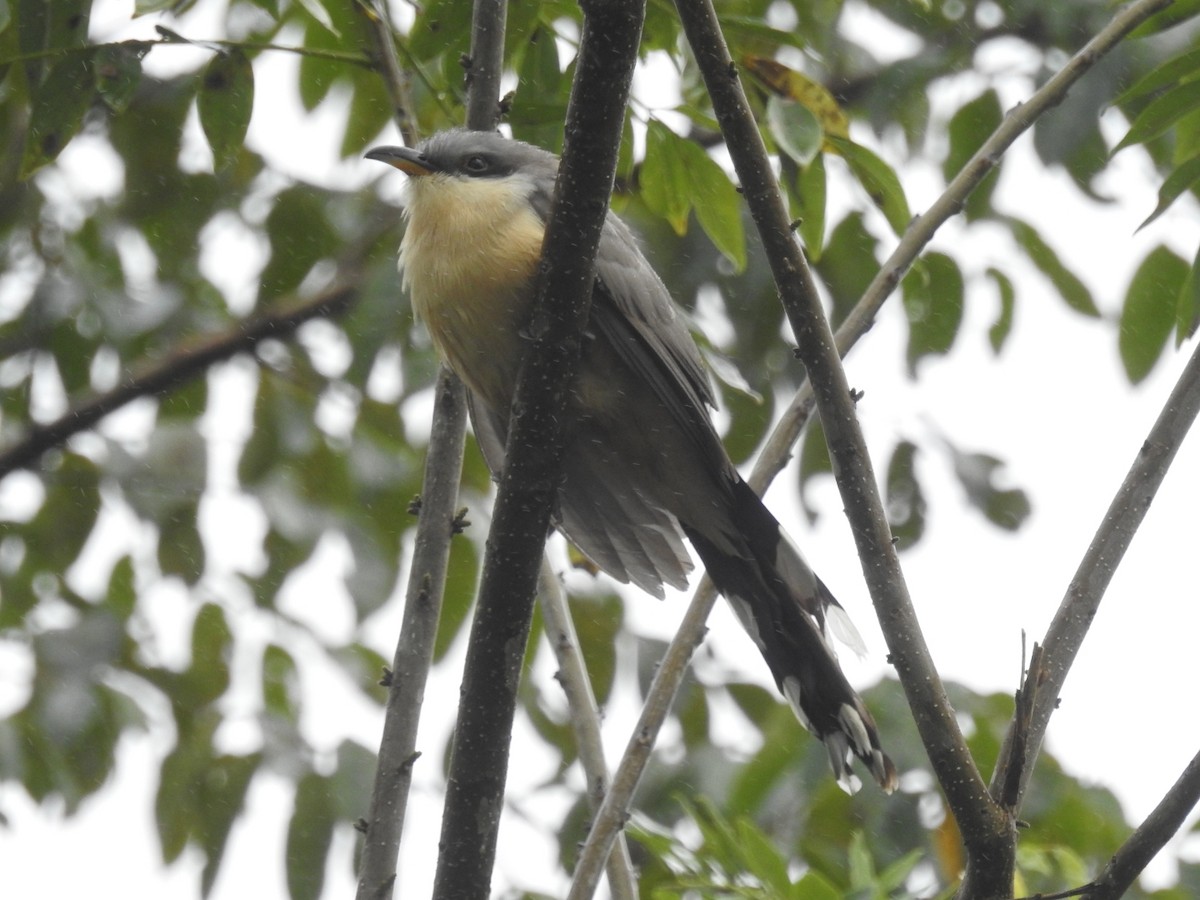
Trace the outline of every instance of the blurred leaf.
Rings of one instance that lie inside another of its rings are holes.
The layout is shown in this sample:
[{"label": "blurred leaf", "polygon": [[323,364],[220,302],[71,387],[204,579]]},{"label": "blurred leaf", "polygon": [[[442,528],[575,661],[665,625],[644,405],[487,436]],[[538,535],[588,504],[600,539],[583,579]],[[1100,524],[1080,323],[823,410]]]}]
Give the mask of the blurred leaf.
[{"label": "blurred leaf", "polygon": [[1162,11],[1150,17],[1130,33],[1130,37],[1137,38],[1151,36],[1171,28],[1194,17],[1200,10],[1200,0],[1176,0],[1173,4]]},{"label": "blurred leaf", "polygon": [[989,330],[988,335],[993,351],[998,354],[1009,337],[1013,323],[1015,308],[1015,289],[1011,280],[1007,275],[994,267],[989,267],[985,273],[996,283],[1000,301],[1000,311],[994,323]]},{"label": "blurred leaf", "polygon": [[[989,88],[973,100],[960,107],[951,118],[948,125],[949,149],[942,166],[943,176],[947,182],[951,181],[961,170],[1000,124],[1003,118],[1003,112],[999,98],[995,90]],[[968,221],[972,221],[986,214],[990,208],[990,199],[998,180],[998,169],[993,169],[975,188],[965,202],[964,210]]]},{"label": "blurred leaf", "polygon": [[963,452],[947,442],[945,445],[951,454],[955,474],[965,491],[970,504],[980,510],[988,520],[1007,530],[1014,531],[1022,525],[1031,511],[1031,505],[1024,491],[1017,489],[1003,489],[997,486],[997,476],[1004,464],[997,458],[985,453]]},{"label": "blurred leaf", "polygon": [[897,236],[902,236],[913,218],[902,186],[894,170],[871,150],[846,138],[831,137],[829,142],[834,150],[845,159],[853,175],[867,192],[873,202],[881,211]]},{"label": "blurred leaf", "polygon": [[460,631],[473,604],[479,572],[480,563],[475,545],[472,541],[459,537],[452,540],[442,609],[435,641],[434,660],[441,660]]},{"label": "blurred leaf", "polygon": [[337,766],[331,778],[332,797],[337,817],[342,821],[353,822],[367,815],[377,764],[377,756],[375,752],[350,739],[346,739],[339,744],[337,750]]},{"label": "blurred leaf", "polygon": [[346,128],[340,148],[343,158],[360,156],[392,120],[393,110],[390,98],[381,79],[373,72],[357,72],[353,73],[353,90]]},{"label": "blurred leaf", "polygon": [[1078,277],[1063,264],[1055,252],[1031,224],[1009,216],[1006,220],[1016,240],[1039,270],[1050,279],[1069,307],[1087,316],[1099,317],[1100,313],[1089,290]]},{"label": "blurred leaf", "polygon": [[264,710],[293,724],[297,724],[302,700],[298,673],[294,659],[285,649],[274,644],[270,644],[263,650],[262,663],[262,696]]},{"label": "blurred leaf", "polygon": [[1114,148],[1113,153],[1137,143],[1143,143],[1161,135],[1184,116],[1200,108],[1200,80],[1180,84],[1168,90],[1150,102],[1135,118],[1128,132]]},{"label": "blurred leaf", "polygon": [[191,652],[191,663],[185,677],[187,695],[192,706],[197,707],[211,703],[224,694],[230,683],[230,665],[233,649],[233,635],[222,608],[213,603],[205,603],[198,612],[192,627]]},{"label": "blurred leaf", "polygon": [[202,793],[196,810],[202,818],[197,822],[201,846],[206,856],[201,878],[201,896],[208,896],[215,882],[229,835],[237,818],[242,812],[247,791],[251,780],[261,761],[259,753],[246,756],[224,755],[213,759],[200,778]]},{"label": "blurred leaf", "polygon": [[1139,230],[1154,221],[1174,203],[1176,199],[1185,192],[1195,187],[1200,180],[1200,154],[1188,159],[1176,167],[1164,180],[1158,191],[1158,202],[1153,212],[1138,226]]},{"label": "blurred leaf", "polygon": [[1132,86],[1123,91],[1112,100],[1112,106],[1124,107],[1130,100],[1150,94],[1177,83],[1200,70],[1200,46],[1166,60],[1136,81]]},{"label": "blurred leaf", "polygon": [[159,537],[158,550],[159,565],[164,575],[176,575],[189,584],[197,584],[204,572],[206,560],[205,547],[198,528],[198,502],[190,501],[176,508],[170,516],[158,522]]},{"label": "blurred leaf", "polygon": [[1200,249],[1198,249],[1179,293],[1176,314],[1176,346],[1180,345],[1188,337],[1195,333],[1197,326],[1200,321]]},{"label": "blurred leaf", "polygon": [[[824,86],[798,71],[768,58],[758,57],[746,57],[743,62],[747,69],[767,87],[774,95],[795,101],[811,112],[819,124],[820,129],[827,138],[839,138],[848,140],[849,132],[848,118],[832,94]],[[797,162],[807,162],[797,158]]]},{"label": "blurred leaf", "polygon": [[291,900],[318,900],[324,887],[326,864],[335,821],[334,787],[329,779],[311,772],[297,782],[293,812],[289,823],[286,842],[287,882]]},{"label": "blurred leaf", "polygon": [[827,184],[824,157],[819,154],[808,167],[799,169],[792,192],[799,221],[799,232],[809,259],[814,265],[819,263],[823,257],[826,219],[826,196]]},{"label": "blurred leaf", "polygon": [[[579,645],[597,701],[602,706],[608,702],[616,672],[616,640],[622,629],[624,617],[624,605],[618,596],[607,595],[598,599],[578,597],[570,597],[571,615],[578,635]],[[558,635],[547,635],[550,641],[558,640]]]},{"label": "blurred leaf", "polygon": [[234,49],[217,54],[205,68],[197,98],[199,119],[213,153],[215,169],[219,171],[230,167],[237,159],[243,145],[253,109],[254,79],[252,64],[242,51]]},{"label": "blurred leaf", "polygon": [[926,355],[944,355],[952,347],[963,319],[965,298],[965,285],[959,266],[950,256],[937,252],[927,252],[913,267],[902,281],[903,305],[909,325],[909,336],[906,354],[910,376],[915,376],[917,362]]},{"label": "blurred leaf", "polygon": [[684,142],[659,121],[653,119],[647,124],[645,157],[642,165],[639,182],[643,199],[650,210],[668,221],[679,236],[686,232],[690,205],[690,176],[680,149]]},{"label": "blurred leaf", "polygon": [[128,41],[99,47],[94,55],[93,62],[96,90],[106,105],[115,113],[122,113],[128,108],[141,77],[142,70],[141,61],[151,47],[147,43]]},{"label": "blurred leaf", "polygon": [[808,491],[810,482],[818,475],[831,475],[833,470],[826,441],[819,417],[813,415],[806,426],[801,445],[799,472],[799,492],[802,507],[810,523],[815,522],[819,514],[818,510],[811,502]]},{"label": "blurred leaf", "polygon": [[915,470],[916,446],[908,441],[902,441],[895,448],[888,465],[886,487],[886,509],[893,537],[899,550],[906,550],[919,541],[923,534],[926,522],[925,517],[927,503]]},{"label": "blurred leaf", "polygon": [[767,101],[767,123],[772,136],[779,147],[801,167],[807,167],[819,156],[824,140],[820,123],[811,110],[799,103],[783,99],[773,93]]},{"label": "blurred leaf", "polygon": [[879,241],[866,229],[862,213],[853,211],[834,227],[816,269],[828,288],[833,300],[833,309],[830,315],[831,325],[836,328],[859,300],[881,267],[876,257]]},{"label": "blurred leaf", "polygon": [[319,24],[325,29],[329,31],[336,37],[340,37],[340,34],[334,24],[330,14],[325,7],[323,0],[297,0],[300,6]]},{"label": "blurred leaf", "polygon": [[90,55],[77,53],[64,56],[55,64],[42,84],[35,90],[29,116],[29,126],[19,176],[23,181],[41,167],[54,160],[80,129],[84,116],[91,104],[95,91]]},{"label": "blurred leaf", "polygon": [[1127,289],[1121,313],[1118,337],[1118,346],[1127,377],[1136,384],[1145,378],[1158,360],[1177,321],[1179,296],[1190,271],[1188,263],[1165,246],[1160,245],[1149,253],[1136,270]]},{"label": "blurred leaf", "polygon": [[296,185],[286,189],[277,196],[266,221],[266,229],[271,247],[271,254],[260,276],[259,303],[268,303],[295,290],[316,263],[334,253],[340,239],[328,218],[329,197],[323,190],[306,185]]}]

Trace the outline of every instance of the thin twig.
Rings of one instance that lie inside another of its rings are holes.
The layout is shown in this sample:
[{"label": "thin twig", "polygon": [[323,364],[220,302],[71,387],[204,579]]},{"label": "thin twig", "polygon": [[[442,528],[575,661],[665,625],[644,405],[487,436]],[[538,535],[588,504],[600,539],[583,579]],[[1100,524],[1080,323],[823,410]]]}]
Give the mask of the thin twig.
[{"label": "thin twig", "polygon": [[[599,711],[585,665],[562,584],[547,560],[543,559],[539,588],[539,598],[546,633],[553,648],[559,667],[557,678],[564,690],[570,710],[570,719],[587,785],[586,796],[593,815],[598,813],[609,787],[609,774],[602,743]],[[627,843],[623,834],[618,834],[612,851],[608,856],[606,869],[611,891],[616,900],[637,900],[637,885]]]},{"label": "thin twig", "polygon": [[351,274],[317,296],[294,305],[253,316],[236,324],[229,331],[184,344],[163,361],[145,367],[126,378],[118,387],[80,402],[57,420],[30,428],[20,441],[0,452],[0,479],[15,469],[34,466],[47,450],[60,446],[73,435],[90,429],[106,416],[128,403],[141,397],[164,394],[197,376],[216,363],[252,349],[264,339],[286,337],[307,321],[320,317],[334,318],[345,313],[357,299],[359,287],[357,274]]}]

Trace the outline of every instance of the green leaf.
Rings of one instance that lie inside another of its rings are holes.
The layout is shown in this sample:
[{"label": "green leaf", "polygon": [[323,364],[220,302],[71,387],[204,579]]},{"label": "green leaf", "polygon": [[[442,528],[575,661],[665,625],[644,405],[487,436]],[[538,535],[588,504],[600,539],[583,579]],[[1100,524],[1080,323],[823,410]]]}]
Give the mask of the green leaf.
[{"label": "green leaf", "polygon": [[0,0],[0,35],[6,30],[11,23],[11,13],[8,0]]},{"label": "green leaf", "polygon": [[1169,7],[1146,20],[1130,33],[1130,37],[1137,38],[1150,36],[1162,32],[1190,19],[1200,12],[1200,0],[1177,0]]},{"label": "green leaf", "polygon": [[1135,118],[1129,131],[1113,150],[1114,154],[1124,148],[1139,143],[1143,143],[1161,135],[1184,116],[1200,108],[1200,80],[1183,83],[1167,91],[1149,103]]},{"label": "green leaf", "polygon": [[254,78],[252,64],[242,51],[236,49],[217,54],[205,69],[197,97],[199,119],[213,153],[215,169],[219,171],[227,168],[235,162],[241,152],[252,113],[254,93]]},{"label": "green leaf", "polygon": [[897,236],[902,235],[913,218],[901,184],[894,170],[871,150],[848,139],[827,135],[828,142],[846,161],[853,175],[867,192],[873,202],[882,212]]},{"label": "green leaf", "polygon": [[810,522],[815,522],[818,516],[818,510],[809,500],[808,485],[816,475],[831,475],[833,470],[830,456],[822,427],[818,417],[814,416],[809,421],[802,439],[800,456],[799,479],[799,492],[802,506]]},{"label": "green leaf", "polygon": [[331,33],[336,37],[341,37],[340,33],[335,26],[330,14],[325,8],[321,0],[298,0],[299,5],[320,25]]},{"label": "green leaf", "polygon": [[954,472],[966,492],[968,501],[983,513],[988,520],[1010,531],[1018,529],[1031,512],[1031,505],[1024,491],[1017,489],[1002,489],[996,485],[997,475],[1003,466],[1002,460],[988,454],[965,452],[947,443],[947,447],[952,456]]},{"label": "green leaf", "polygon": [[685,142],[659,121],[652,120],[647,124],[646,139],[646,149],[639,180],[643,200],[651,211],[665,219],[672,227],[677,235],[686,234],[690,204],[690,177],[685,164],[680,147]]},{"label": "green leaf", "polygon": [[1187,338],[1194,334],[1198,323],[1200,323],[1200,250],[1198,250],[1179,294],[1176,315],[1176,346],[1180,345]]},{"label": "green leaf", "polygon": [[809,259],[814,264],[819,263],[823,257],[826,220],[827,179],[823,154],[818,156],[809,166],[800,169],[797,175],[793,192],[796,212],[799,218],[799,232]]},{"label": "green leaf", "polygon": [[41,167],[54,160],[79,130],[95,92],[90,56],[79,53],[67,55],[57,62],[34,94],[31,106],[29,126],[19,176],[23,181]]},{"label": "green leaf", "polygon": [[[609,595],[602,598],[570,598],[570,607],[578,635],[579,645],[597,701],[601,706],[607,702],[614,683],[616,663],[616,640],[622,632],[624,605],[617,596]],[[550,635],[550,640],[556,640],[556,635]]]},{"label": "green leaf", "polygon": [[233,636],[223,610],[214,603],[205,603],[198,612],[193,625],[191,647],[191,664],[186,674],[189,701],[196,707],[215,701],[225,692],[230,682],[230,665],[233,649]]},{"label": "green leaf", "polygon": [[122,113],[128,108],[141,77],[142,72],[141,61],[149,49],[149,44],[131,41],[101,46],[97,49],[93,61],[96,90],[103,101],[113,112]]},{"label": "green leaf", "polygon": [[816,116],[805,106],[772,93],[768,99],[766,112],[768,128],[780,149],[802,167],[807,167],[819,156],[824,140],[824,135]]},{"label": "green leaf", "polygon": [[685,141],[682,157],[689,172],[690,200],[699,224],[719,251],[732,262],[737,272],[744,270],[746,265],[746,247],[742,216],[742,201],[739,193],[724,170],[695,142]]},{"label": "green leaf", "polygon": [[267,217],[266,230],[271,248],[271,254],[259,278],[259,304],[265,304],[295,290],[316,263],[336,252],[338,237],[328,218],[329,195],[320,189],[307,185],[296,185],[285,190],[276,197],[275,203]]},{"label": "green leaf", "polygon": [[[947,182],[954,178],[1000,124],[1004,114],[996,90],[988,89],[956,111],[948,125],[949,149],[943,164],[943,176]],[[968,197],[964,208],[968,221],[972,221],[986,214],[990,207],[990,199],[998,179],[998,169],[993,169]]]},{"label": "green leaf", "polygon": [[916,474],[915,467],[916,446],[908,441],[902,441],[895,448],[888,466],[886,482],[886,510],[893,537],[899,550],[906,550],[919,541],[925,529],[927,503]]},{"label": "green leaf", "polygon": [[1031,224],[1009,216],[1006,220],[1016,240],[1039,270],[1050,279],[1070,308],[1088,316],[1099,317],[1100,313],[1087,286],[1063,264],[1055,252]]},{"label": "green leaf", "polygon": [[1159,189],[1158,196],[1158,202],[1153,212],[1138,226],[1138,231],[1152,222],[1170,207],[1179,196],[1196,185],[1200,180],[1200,153],[1185,161],[1178,166],[1168,175]]},{"label": "green leaf", "polygon": [[1186,261],[1161,244],[1149,253],[1135,272],[1126,293],[1119,324],[1118,347],[1128,379],[1136,384],[1145,378],[1159,358],[1177,321],[1179,296],[1190,270]]},{"label": "green leaf", "polygon": [[1170,59],[1156,67],[1111,101],[1112,106],[1124,106],[1128,101],[1160,90],[1183,80],[1188,76],[1200,71],[1200,46]]},{"label": "green leaf", "polygon": [[291,900],[319,900],[324,885],[327,857],[332,838],[336,812],[333,786],[330,779],[310,772],[297,783],[293,813],[289,823],[286,843],[287,883]]},{"label": "green leaf", "polygon": [[197,821],[200,843],[206,858],[201,877],[201,896],[208,896],[215,882],[229,835],[237,818],[241,814],[249,784],[261,761],[260,753],[246,756],[223,755],[213,760],[198,780],[202,795],[195,809],[201,820]]},{"label": "green leaf", "polygon": [[903,304],[909,325],[907,360],[910,374],[915,375],[917,361],[926,355],[944,355],[952,346],[962,322],[964,312],[965,288],[963,277],[957,263],[948,255],[931,251],[918,261],[902,281]]},{"label": "green leaf", "polygon": [[297,723],[301,704],[301,694],[298,671],[294,659],[286,650],[274,644],[270,644],[263,650],[262,667],[262,689],[263,705],[266,712],[279,717],[292,724]]},{"label": "green leaf", "polygon": [[836,328],[858,301],[879,270],[879,264],[876,257],[879,241],[866,228],[863,213],[855,211],[849,214],[834,227],[817,267],[818,272],[824,281],[833,299],[833,308],[830,316],[832,325]]},{"label": "green leaf", "polygon": [[998,354],[1009,336],[1013,323],[1015,308],[1015,289],[1011,280],[1005,273],[993,267],[989,267],[985,272],[995,283],[998,290],[1000,302],[1000,311],[995,321],[988,332],[989,341],[994,352]]}]

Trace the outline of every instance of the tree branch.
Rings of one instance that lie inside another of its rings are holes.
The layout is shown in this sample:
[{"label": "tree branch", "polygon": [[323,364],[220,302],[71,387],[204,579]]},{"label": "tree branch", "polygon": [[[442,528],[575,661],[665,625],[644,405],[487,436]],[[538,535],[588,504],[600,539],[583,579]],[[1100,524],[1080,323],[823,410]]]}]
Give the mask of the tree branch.
[{"label": "tree branch", "polygon": [[[586,796],[593,815],[598,814],[609,787],[609,775],[601,737],[600,717],[562,584],[551,568],[547,560],[543,557],[539,595],[546,633],[554,651],[559,667],[556,677],[562,686],[570,709],[570,718],[587,784]],[[623,834],[617,833],[615,845],[607,859],[607,872],[611,891],[616,900],[637,900],[638,890],[628,847]]]},{"label": "tree branch", "polygon": [[[1200,412],[1200,346],[1197,347],[1177,382],[1106,513],[1071,582],[1043,641],[1043,673],[1030,716],[1027,760],[1020,777],[1018,804],[1027,786],[1029,776],[1069,670],[1096,613],[1111,578],[1143,520],[1158,489],[1183,440]],[[1000,754],[1001,762],[992,779],[994,790],[1010,779],[1010,746],[1014,739],[1011,728]]]},{"label": "tree branch", "polygon": [[516,696],[543,547],[557,490],[563,451],[563,414],[574,378],[594,280],[595,256],[613,182],[627,95],[639,44],[644,5],[638,0],[584,2],[584,23],[571,99],[566,118],[564,151],[544,243],[534,316],[529,330],[534,339],[521,368],[471,637],[451,759],[434,896],[446,900],[487,896],[495,850]]},{"label": "tree branch", "polygon": [[1170,790],[1147,818],[1114,855],[1086,894],[1089,900],[1117,900],[1122,897],[1151,860],[1183,824],[1187,816],[1200,800],[1200,753],[1194,756]]},{"label": "tree branch", "polygon": [[395,37],[386,2],[373,3],[369,0],[358,0],[356,6],[366,20],[374,44],[372,58],[391,100],[393,117],[406,145],[414,146],[419,138],[413,117],[413,106],[408,77],[400,64],[396,51]]},{"label": "tree branch", "polygon": [[905,585],[850,392],[807,263],[796,242],[763,143],[717,23],[715,12],[708,0],[677,0],[677,8],[706,85],[745,195],[762,240],[820,410],[838,482],[868,584],[895,664],[935,772],[967,840],[969,852],[994,858],[1007,854],[1011,880],[1011,822],[991,799],[969,753],[920,629]]},{"label": "tree branch", "polygon": [[357,272],[313,298],[285,308],[255,315],[237,324],[227,332],[184,344],[166,359],[131,375],[117,388],[83,401],[52,422],[32,427],[23,438],[0,453],[0,479],[15,469],[34,466],[45,451],[61,445],[74,435],[91,428],[106,416],[135,399],[168,392],[202,373],[215,363],[252,349],[265,338],[285,338],[310,319],[321,317],[334,318],[346,312],[357,299],[359,289]]}]

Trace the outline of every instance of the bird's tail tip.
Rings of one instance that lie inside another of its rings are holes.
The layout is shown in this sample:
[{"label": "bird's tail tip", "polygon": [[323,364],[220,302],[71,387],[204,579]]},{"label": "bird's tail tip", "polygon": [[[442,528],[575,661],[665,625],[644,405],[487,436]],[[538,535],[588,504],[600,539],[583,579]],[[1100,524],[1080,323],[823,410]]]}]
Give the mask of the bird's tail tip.
[{"label": "bird's tail tip", "polygon": [[898,775],[894,764],[880,746],[873,722],[869,714],[848,704],[843,704],[838,715],[839,728],[821,736],[827,750],[834,773],[839,785],[851,795],[861,788],[861,781],[851,768],[854,757],[858,757],[884,792],[890,794],[898,787]]}]

